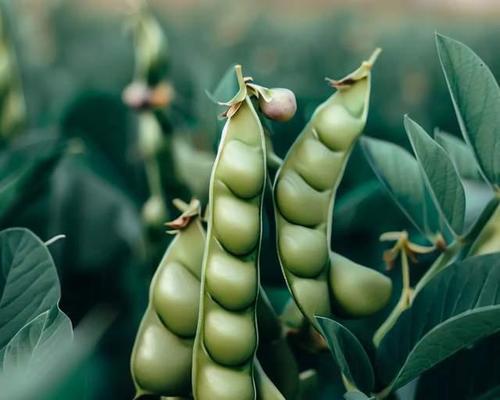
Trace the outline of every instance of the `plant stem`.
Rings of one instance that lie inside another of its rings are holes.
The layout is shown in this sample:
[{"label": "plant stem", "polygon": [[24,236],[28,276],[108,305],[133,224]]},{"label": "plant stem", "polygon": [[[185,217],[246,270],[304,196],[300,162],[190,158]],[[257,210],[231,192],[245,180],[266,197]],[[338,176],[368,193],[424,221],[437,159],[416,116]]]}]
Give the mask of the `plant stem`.
[{"label": "plant stem", "polygon": [[383,324],[378,328],[374,335],[373,340],[375,347],[378,347],[387,333],[394,325],[403,311],[409,308],[411,304],[412,294],[412,290],[410,286],[410,277],[408,257],[405,247],[401,248],[401,257],[402,275],[403,285],[400,299],[397,304]]},{"label": "plant stem", "polygon": [[500,197],[497,192],[483,210],[481,214],[469,231],[465,235],[457,237],[455,241],[438,257],[418,282],[413,291],[409,287],[409,276],[408,259],[404,247],[401,254],[402,260],[403,288],[400,300],[386,320],[375,333],[373,340],[375,347],[379,346],[382,340],[388,332],[395,324],[403,312],[410,307],[413,301],[420,291],[440,272],[450,265],[454,261],[466,257],[470,249],[489,219],[492,217],[499,205]]}]

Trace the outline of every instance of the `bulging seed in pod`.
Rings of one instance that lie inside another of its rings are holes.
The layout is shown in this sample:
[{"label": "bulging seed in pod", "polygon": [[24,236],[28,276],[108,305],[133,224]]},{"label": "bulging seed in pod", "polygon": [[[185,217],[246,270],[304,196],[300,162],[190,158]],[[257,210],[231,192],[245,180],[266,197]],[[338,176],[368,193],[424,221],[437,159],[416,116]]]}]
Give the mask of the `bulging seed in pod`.
[{"label": "bulging seed in pod", "polygon": [[302,177],[292,170],[286,170],[282,175],[277,183],[276,192],[276,200],[280,213],[289,221],[295,224],[313,226],[322,223],[325,219],[325,211],[328,207],[329,197],[329,193],[317,191],[307,184]]},{"label": "bulging seed in pod", "polygon": [[320,279],[315,279],[295,277],[291,282],[292,289],[297,298],[301,299],[300,306],[307,315],[319,315],[326,316],[330,315],[330,300],[327,281]]},{"label": "bulging seed in pod", "polygon": [[[139,334],[131,362],[132,371],[135,381],[140,388],[147,388],[148,393],[169,393],[173,394],[184,393],[189,389],[192,352],[192,342],[181,339],[166,329],[152,310],[148,310],[144,328]],[[163,356],[168,353],[168,357]]]},{"label": "bulging seed in pod", "polygon": [[262,172],[257,166],[263,165],[262,153],[259,148],[254,147],[237,140],[230,140],[223,149],[220,159],[217,177],[223,181],[237,196],[244,198],[250,198],[255,196],[261,191],[264,179]]},{"label": "bulging seed in pod", "polygon": [[192,336],[196,333],[196,329],[198,316],[200,281],[180,263],[172,262],[160,270],[159,274],[156,278],[152,290],[152,302],[160,318],[167,327],[173,332],[181,336]]},{"label": "bulging seed in pod", "polygon": [[332,188],[336,179],[341,172],[344,164],[345,153],[331,150],[316,138],[310,138],[299,142],[296,149],[296,153],[291,156],[289,161],[291,168],[295,168],[298,173],[302,176],[307,183],[317,190],[326,190]]},{"label": "bulging seed in pod", "polygon": [[295,94],[291,90],[284,88],[272,88],[267,91],[269,94],[269,102],[262,96],[259,97],[259,106],[264,115],[270,119],[282,122],[285,122],[291,119],[296,114],[297,107]]},{"label": "bulging seed in pod", "polygon": [[256,331],[254,324],[254,315],[250,312],[234,313],[236,312],[229,312],[214,304],[206,314],[204,328],[204,341],[206,349],[215,362],[228,366],[235,366],[240,365],[252,357],[257,343]]},{"label": "bulging seed in pod", "polygon": [[321,141],[332,150],[337,151],[344,151],[348,150],[362,129],[365,123],[362,119],[354,118],[344,106],[340,104],[330,106],[327,106],[320,109],[314,120],[314,127]]},{"label": "bulging seed in pod", "polygon": [[203,393],[204,398],[208,399],[227,400],[253,400],[255,397],[253,380],[250,374],[236,370],[225,368],[214,363],[209,363],[211,364],[202,369],[197,384],[199,393]]},{"label": "bulging seed in pod", "polygon": [[253,261],[242,261],[228,254],[219,252],[210,256],[207,262],[206,275],[206,283],[209,294],[220,304],[227,309],[234,310],[240,310],[251,305],[255,299],[257,291],[257,273]]},{"label": "bulging seed in pod", "polygon": [[298,276],[311,278],[317,276],[325,267],[328,263],[328,253],[326,245],[327,240],[325,232],[297,225],[293,225],[285,222],[280,226],[280,232],[278,236],[280,256],[291,272]]},{"label": "bulging seed in pod", "polygon": [[218,239],[227,250],[236,255],[242,255],[247,254],[255,248],[259,239],[260,217],[260,210],[257,204],[232,197],[223,195],[215,199],[214,206],[213,226]]},{"label": "bulging seed in pod", "polygon": [[333,297],[343,312],[347,313],[350,316],[357,317],[368,316],[382,309],[388,303],[392,290],[392,282],[389,278],[375,270],[360,265],[338,254],[333,254],[331,257],[331,264],[329,280]]}]

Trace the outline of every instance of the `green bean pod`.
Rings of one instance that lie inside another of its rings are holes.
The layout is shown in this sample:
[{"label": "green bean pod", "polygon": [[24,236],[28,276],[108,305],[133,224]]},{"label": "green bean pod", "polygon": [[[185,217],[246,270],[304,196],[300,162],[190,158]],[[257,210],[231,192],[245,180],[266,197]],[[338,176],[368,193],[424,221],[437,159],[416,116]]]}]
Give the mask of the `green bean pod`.
[{"label": "green bean pod", "polygon": [[265,141],[262,127],[253,105],[242,84],[239,91],[245,95],[232,105],[224,128],[217,156],[212,171],[209,195],[208,229],[202,273],[202,287],[198,328],[193,355],[193,396],[199,400],[252,400],[257,397],[254,379],[254,362],[258,339],[256,317],[256,304],[259,287],[258,264],[261,234],[262,197],[264,191],[266,175]]},{"label": "green bean pod", "polygon": [[131,372],[136,388],[136,398],[146,395],[169,396],[188,396],[191,391],[192,350],[197,326],[198,316],[201,270],[206,235],[199,217],[188,210],[190,220],[183,220],[188,226],[180,227],[157,268],[151,283],[149,295],[149,304],[139,328],[133,349],[131,360]]},{"label": "green bean pod", "polygon": [[[370,94],[371,68],[378,54],[378,49],[368,61],[363,62],[359,68],[339,81],[331,81],[332,85],[339,90],[316,109],[311,119],[290,149],[276,177],[274,187],[278,253],[285,278],[298,306],[308,319],[316,326],[314,315],[332,316],[334,308],[340,305],[335,302],[337,288],[343,286],[341,281],[335,286],[330,285],[330,268],[331,260],[330,249],[333,207],[337,188],[341,180],[350,154],[366,123]],[[381,300],[386,301],[386,292],[390,290],[390,280],[382,276],[384,282],[381,286],[384,293]],[[356,313],[360,309],[345,307],[345,295],[342,309],[352,316],[361,316]],[[358,276],[364,272],[378,274],[366,268],[353,263]],[[380,300],[370,311],[381,308],[386,303]],[[346,274],[340,274],[339,279],[346,279]],[[367,271],[360,272],[360,268]]]}]

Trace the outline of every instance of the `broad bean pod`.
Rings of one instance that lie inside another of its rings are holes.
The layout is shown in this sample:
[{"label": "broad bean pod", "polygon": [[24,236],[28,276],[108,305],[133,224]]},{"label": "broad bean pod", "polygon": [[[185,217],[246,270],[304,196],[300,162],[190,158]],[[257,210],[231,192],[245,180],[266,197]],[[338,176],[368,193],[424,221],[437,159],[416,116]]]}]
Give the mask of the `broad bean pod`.
[{"label": "broad bean pod", "polygon": [[199,400],[251,400],[256,398],[256,389],[254,379],[254,362],[258,339],[256,319],[256,304],[259,287],[258,263],[261,237],[262,198],[266,179],[265,139],[262,127],[251,100],[247,93],[239,65],[236,70],[240,83],[240,91],[235,101],[230,104],[217,155],[212,171],[209,193],[208,230],[202,272],[202,286],[198,327],[193,355],[193,396]]},{"label": "broad bean pod", "polygon": [[[309,122],[290,149],[275,179],[274,190],[278,253],[285,279],[298,306],[312,324],[316,326],[314,315],[333,316],[338,310],[351,316],[360,316],[370,314],[385,305],[391,290],[390,279],[375,271],[331,254],[330,250],[333,208],[337,188],[342,178],[350,154],[366,123],[370,94],[371,68],[378,55],[378,49],[368,61],[363,62],[359,68],[339,81],[330,81],[337,91],[316,109]],[[360,299],[367,287],[372,287],[371,304],[367,307]],[[343,290],[348,285],[350,292]],[[362,285],[357,284],[361,279]]]},{"label": "broad bean pod", "polygon": [[136,388],[136,398],[146,395],[171,396],[188,396],[191,391],[192,350],[197,326],[198,316],[201,270],[206,235],[196,208],[198,203],[193,202],[180,219],[188,226],[180,226],[174,238],[163,257],[154,275],[150,287],[148,307],[140,325],[133,349],[131,360],[131,372]]}]

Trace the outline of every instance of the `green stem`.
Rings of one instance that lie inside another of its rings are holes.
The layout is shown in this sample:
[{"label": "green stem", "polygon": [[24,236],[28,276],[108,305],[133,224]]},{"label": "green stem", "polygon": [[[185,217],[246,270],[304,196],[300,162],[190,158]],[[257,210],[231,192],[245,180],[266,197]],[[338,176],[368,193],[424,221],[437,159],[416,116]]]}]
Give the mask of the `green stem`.
[{"label": "green stem", "polygon": [[158,162],[154,157],[145,159],[145,170],[149,188],[151,196],[157,196],[163,199],[163,195],[161,181],[161,176],[159,167]]},{"label": "green stem", "polygon": [[373,340],[375,347],[379,346],[382,340],[388,332],[394,326],[402,312],[409,308],[411,304],[412,292],[410,285],[410,277],[408,257],[404,246],[401,251],[402,278],[403,284],[401,295],[399,300],[396,306],[381,326],[377,330],[374,335]]}]

